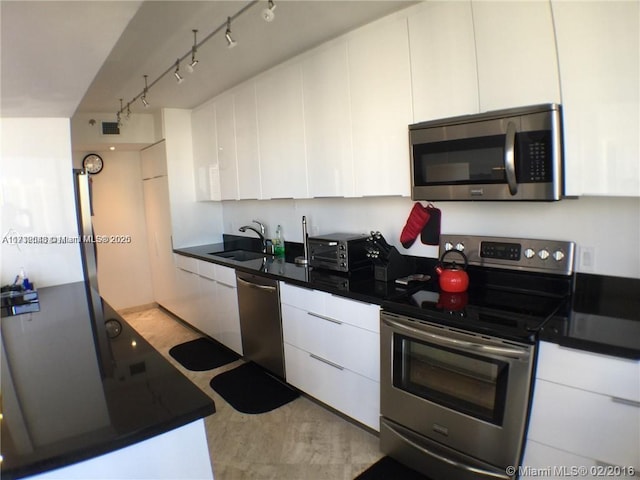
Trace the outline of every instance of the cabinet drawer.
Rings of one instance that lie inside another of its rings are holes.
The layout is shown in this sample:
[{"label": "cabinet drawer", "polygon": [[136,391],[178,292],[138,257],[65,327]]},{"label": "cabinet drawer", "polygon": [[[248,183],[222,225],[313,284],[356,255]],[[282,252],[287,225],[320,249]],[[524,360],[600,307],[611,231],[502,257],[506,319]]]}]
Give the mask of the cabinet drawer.
[{"label": "cabinet drawer", "polygon": [[235,269],[216,264],[214,264],[215,274],[215,279],[219,282],[227,285],[233,287],[237,286],[235,273]]},{"label": "cabinet drawer", "polygon": [[325,304],[325,312],[326,316],[342,321],[360,328],[364,328],[374,332],[379,333],[379,306],[362,302],[351,300],[333,295],[328,295]]},{"label": "cabinet drawer", "polygon": [[285,304],[282,307],[283,337],[285,342],[326,359],[336,364],[379,382],[380,361],[379,356],[379,334],[344,323],[340,323]]},{"label": "cabinet drawer", "polygon": [[[598,466],[595,460],[587,458],[556,449],[529,439],[526,443],[523,462],[524,470],[524,474],[520,476],[520,480],[527,480],[531,478],[541,478],[541,472],[544,472],[544,478],[550,480],[564,480],[569,477],[566,472],[571,472],[572,468],[586,467],[587,469]],[[591,475],[579,476],[580,479],[590,479],[603,478]]]},{"label": "cabinet drawer", "polygon": [[189,272],[197,274],[198,272],[198,260],[192,257],[184,256],[185,255],[174,254],[175,263],[176,267]]},{"label": "cabinet drawer", "polygon": [[379,334],[379,306],[344,298],[324,292],[297,287],[281,283],[281,303],[324,316],[340,322],[350,324],[360,328],[365,328]]},{"label": "cabinet drawer", "polygon": [[200,260],[198,263],[198,274],[203,277],[213,280],[217,279],[216,278],[215,271],[215,264],[205,261]]},{"label": "cabinet drawer", "polygon": [[379,415],[380,411],[379,402],[380,393],[379,388],[379,383],[359,375],[347,369],[340,369],[327,363],[320,358],[314,358],[307,352],[285,343],[285,358],[287,382],[293,385],[324,403],[379,432]]},{"label": "cabinet drawer", "polygon": [[545,380],[594,392],[635,401],[640,401],[640,361],[619,358],[562,347],[556,344],[545,342],[540,342],[536,377]]},{"label": "cabinet drawer", "polygon": [[310,289],[293,286],[284,282],[280,282],[280,293],[281,303],[293,306],[302,309],[322,314],[324,313],[324,305],[328,294]]},{"label": "cabinet drawer", "polygon": [[528,439],[533,440],[578,455],[615,465],[640,467],[640,436],[637,429],[640,424],[640,405],[630,405],[608,396],[590,392],[538,379],[535,386],[533,404]]}]

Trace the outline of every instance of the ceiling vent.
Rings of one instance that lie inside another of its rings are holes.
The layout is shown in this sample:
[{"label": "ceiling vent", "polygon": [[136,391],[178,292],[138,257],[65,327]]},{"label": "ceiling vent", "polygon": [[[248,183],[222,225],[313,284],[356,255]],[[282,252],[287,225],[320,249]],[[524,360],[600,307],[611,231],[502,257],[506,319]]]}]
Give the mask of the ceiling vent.
[{"label": "ceiling vent", "polygon": [[119,130],[118,122],[102,122],[102,134],[105,135],[120,135],[120,128]]}]

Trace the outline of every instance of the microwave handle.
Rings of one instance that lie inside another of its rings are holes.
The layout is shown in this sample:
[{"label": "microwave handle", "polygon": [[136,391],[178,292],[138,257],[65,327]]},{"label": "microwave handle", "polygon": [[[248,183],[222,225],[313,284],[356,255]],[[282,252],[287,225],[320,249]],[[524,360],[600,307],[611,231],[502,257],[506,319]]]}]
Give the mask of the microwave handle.
[{"label": "microwave handle", "polygon": [[505,141],[504,162],[505,172],[510,194],[513,196],[517,194],[518,186],[516,181],[515,164],[515,147],[516,125],[510,121],[507,126]]}]

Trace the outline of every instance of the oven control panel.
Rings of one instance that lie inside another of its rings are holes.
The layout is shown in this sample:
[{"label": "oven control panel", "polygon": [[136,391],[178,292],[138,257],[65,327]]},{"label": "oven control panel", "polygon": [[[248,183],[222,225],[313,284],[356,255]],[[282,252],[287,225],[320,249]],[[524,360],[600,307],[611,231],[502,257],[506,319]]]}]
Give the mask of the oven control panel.
[{"label": "oven control panel", "polygon": [[503,268],[542,272],[565,275],[573,274],[574,267],[574,261],[575,243],[566,241],[497,237],[445,234],[440,237],[440,256],[446,251],[454,249],[464,252],[469,264],[487,267]]}]

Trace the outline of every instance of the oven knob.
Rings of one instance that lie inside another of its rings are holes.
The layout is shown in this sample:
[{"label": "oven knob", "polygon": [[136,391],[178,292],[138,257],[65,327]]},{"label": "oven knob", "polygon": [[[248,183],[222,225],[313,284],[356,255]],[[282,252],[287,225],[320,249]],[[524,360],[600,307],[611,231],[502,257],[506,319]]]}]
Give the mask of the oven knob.
[{"label": "oven knob", "polygon": [[341,267],[346,267],[346,263],[345,262],[341,262]]},{"label": "oven knob", "polygon": [[342,253],[339,255],[341,259],[347,258],[346,257],[344,253],[343,253]]},{"label": "oven knob", "polygon": [[529,248],[527,248],[524,252],[524,256],[528,259],[530,259],[534,257],[535,256],[535,252],[533,249]]},{"label": "oven knob", "polygon": [[548,250],[544,249],[543,249],[538,252],[539,259],[545,260],[549,257],[549,253]]},{"label": "oven knob", "polygon": [[558,250],[553,253],[552,257],[558,262],[562,261],[564,259],[565,255],[562,251]]},{"label": "oven knob", "polygon": [[458,250],[462,252],[463,250],[464,252],[465,247],[463,243],[457,243],[455,247],[457,251]]},{"label": "oven knob", "polygon": [[450,242],[446,242],[444,246],[445,250],[448,251],[452,249],[453,249],[453,244]]},{"label": "oven knob", "polygon": [[340,250],[345,250],[345,246],[344,244],[340,244],[339,247]]}]

